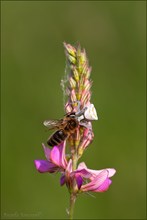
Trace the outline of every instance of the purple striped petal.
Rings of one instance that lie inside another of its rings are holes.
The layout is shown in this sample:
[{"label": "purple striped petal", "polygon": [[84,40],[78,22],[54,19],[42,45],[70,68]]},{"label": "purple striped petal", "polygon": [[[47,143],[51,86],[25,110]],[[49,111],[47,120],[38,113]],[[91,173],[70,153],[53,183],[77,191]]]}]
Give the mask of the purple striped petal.
[{"label": "purple striped petal", "polygon": [[107,170],[103,170],[100,174],[95,177],[92,181],[82,186],[82,190],[85,191],[94,191],[103,184],[105,180],[106,180],[108,176],[108,172]]},{"label": "purple striped petal", "polygon": [[116,172],[116,170],[112,168],[108,168],[100,170],[96,170],[88,169],[89,168],[85,169],[90,173],[92,174],[91,180],[92,180],[103,171],[106,170],[108,171],[108,177],[112,177]]},{"label": "purple striped petal", "polygon": [[95,192],[103,192],[107,191],[109,187],[112,182],[111,180],[107,178],[103,183],[103,184],[96,189]]}]

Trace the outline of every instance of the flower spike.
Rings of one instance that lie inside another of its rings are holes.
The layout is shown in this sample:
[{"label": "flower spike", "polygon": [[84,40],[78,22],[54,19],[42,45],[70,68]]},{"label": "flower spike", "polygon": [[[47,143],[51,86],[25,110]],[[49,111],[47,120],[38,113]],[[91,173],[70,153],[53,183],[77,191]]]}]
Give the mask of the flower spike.
[{"label": "flower spike", "polygon": [[70,205],[68,213],[70,219],[73,219],[73,211],[75,202],[78,195],[82,193],[95,192],[103,192],[107,191],[112,183],[111,177],[115,175],[116,171],[114,168],[107,168],[99,170],[94,170],[87,168],[85,162],[77,163],[82,156],[85,151],[90,145],[94,139],[94,135],[92,127],[92,122],[98,120],[96,109],[94,105],[91,101],[91,89],[92,85],[91,74],[92,69],[89,65],[89,63],[85,49],[81,49],[80,43],[77,47],[75,47],[65,42],[63,44],[67,61],[66,68],[67,78],[61,81],[61,85],[65,96],[66,93],[65,113],[65,117],[59,121],[53,120],[45,121],[44,124],[47,127],[55,128],[57,130],[47,142],[50,148],[42,144],[46,160],[39,159],[34,161],[35,167],[39,173],[53,173],[57,172],[61,174],[60,181],[61,186],[65,185],[68,189],[70,196]]}]

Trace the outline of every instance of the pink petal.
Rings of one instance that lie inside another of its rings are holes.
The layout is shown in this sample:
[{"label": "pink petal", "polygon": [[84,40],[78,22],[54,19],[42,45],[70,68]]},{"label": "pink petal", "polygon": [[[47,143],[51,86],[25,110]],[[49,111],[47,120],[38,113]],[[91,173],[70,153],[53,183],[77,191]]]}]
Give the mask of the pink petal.
[{"label": "pink petal", "polygon": [[109,187],[112,182],[111,180],[107,178],[103,183],[103,184],[96,189],[95,192],[103,192],[107,191]]},{"label": "pink petal", "polygon": [[94,177],[100,174],[101,172],[105,170],[105,169],[100,170],[96,170],[88,169],[87,167],[87,171],[90,172],[93,176]]},{"label": "pink petal", "polygon": [[50,155],[51,149],[50,149],[43,144],[42,145],[42,146],[44,150],[45,156],[47,160],[50,160]]},{"label": "pink petal", "polygon": [[107,169],[109,173],[108,172],[108,177],[112,177],[116,172],[116,170],[112,168],[107,168]]},{"label": "pink petal", "polygon": [[96,176],[104,170],[105,169],[99,170],[88,169],[85,163],[83,162],[81,162],[78,167],[78,170],[83,169],[85,169],[88,173],[92,173],[90,174]]},{"label": "pink petal", "polygon": [[85,178],[89,178],[93,175],[91,174],[93,173],[89,172],[89,168],[88,170],[87,167],[85,163],[83,162],[81,162],[78,166],[78,168],[76,172],[82,173],[80,174]]},{"label": "pink petal", "polygon": [[64,168],[64,169],[66,168],[66,164],[67,162],[65,158],[65,143],[62,143],[62,144],[58,146],[54,146],[50,153],[50,158],[53,163],[60,167]]},{"label": "pink petal", "polygon": [[60,160],[61,160],[60,156],[60,152],[58,147],[56,146],[54,146],[51,151],[50,156],[51,161],[58,166],[60,166]]},{"label": "pink petal", "polygon": [[79,171],[81,169],[87,169],[87,167],[85,163],[83,162],[81,162],[78,166]]},{"label": "pink petal", "polygon": [[44,160],[35,160],[34,163],[37,170],[42,173],[48,172],[52,173],[56,171],[57,169],[57,167],[53,164],[48,161]]},{"label": "pink petal", "polygon": [[67,164],[66,156],[65,152],[66,142],[65,140],[62,144],[62,150],[61,159],[61,163],[64,168],[66,168]]},{"label": "pink petal", "polygon": [[84,178],[89,178],[87,179],[91,178],[92,174],[90,173],[85,169],[78,169],[75,171],[73,171],[71,175],[74,174],[78,174],[82,176]]},{"label": "pink petal", "polygon": [[72,171],[72,160],[70,159],[68,163],[66,168],[66,172],[68,172],[70,174]]},{"label": "pink petal", "polygon": [[92,180],[103,171],[106,170],[108,171],[108,177],[112,177],[116,172],[116,170],[112,168],[108,168],[100,170],[96,170],[88,169],[87,167],[87,171],[92,174],[91,180]]},{"label": "pink petal", "polygon": [[[77,170],[79,170],[77,171],[82,173],[80,174],[82,174],[84,178],[90,178],[92,180],[99,174],[103,171],[107,169],[97,170],[88,169],[85,163],[83,162],[82,161],[79,165]],[[112,170],[114,169],[110,169],[108,170]]]},{"label": "pink petal", "polygon": [[86,184],[81,187],[83,191],[94,191],[103,184],[105,180],[106,180],[108,176],[108,172],[107,170],[103,170],[100,174],[95,177],[92,181]]}]

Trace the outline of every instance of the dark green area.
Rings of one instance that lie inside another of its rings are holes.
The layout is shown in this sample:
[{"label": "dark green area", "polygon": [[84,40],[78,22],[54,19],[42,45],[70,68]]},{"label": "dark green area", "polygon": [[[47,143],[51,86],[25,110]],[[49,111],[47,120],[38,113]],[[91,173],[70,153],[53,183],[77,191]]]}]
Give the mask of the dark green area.
[{"label": "dark green area", "polygon": [[146,13],[145,9],[146,1],[82,1],[1,1],[1,21],[2,54],[1,61],[1,88],[2,92],[1,119],[1,161],[2,189],[1,193],[2,205],[2,219],[48,219],[67,218],[66,211],[69,199],[66,187],[60,187],[59,182],[60,175],[40,174],[36,171],[33,163],[34,159],[45,159],[41,145],[51,133],[45,131],[41,122],[48,118],[57,119],[63,116],[63,99],[60,81],[64,74],[65,64],[65,58],[63,46],[64,41],[73,44],[79,43],[86,49],[92,69],[93,88],[92,101],[95,105],[100,119],[93,123],[95,137],[93,142],[86,151],[80,161],[85,161],[88,167],[92,169],[100,169],[110,167],[114,167],[117,171],[116,175],[112,178],[113,182],[108,192],[94,194],[96,199],[86,194],[79,197],[76,203],[75,218],[92,219],[145,219],[145,170],[146,166],[145,161],[145,77],[145,65],[146,61],[145,52],[145,36],[146,26],[145,19]]}]

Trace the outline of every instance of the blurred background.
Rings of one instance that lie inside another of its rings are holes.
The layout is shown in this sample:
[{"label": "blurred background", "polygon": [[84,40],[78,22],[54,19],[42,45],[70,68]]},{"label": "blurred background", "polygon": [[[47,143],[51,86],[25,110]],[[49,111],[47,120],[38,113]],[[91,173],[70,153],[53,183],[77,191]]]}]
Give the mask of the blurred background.
[{"label": "blurred background", "polygon": [[59,181],[60,175],[41,174],[37,172],[34,166],[34,159],[45,159],[41,144],[46,141],[51,132],[46,132],[42,124],[45,119],[57,119],[62,117],[64,113],[63,106],[63,97],[60,82],[64,75],[65,65],[65,57],[63,45],[63,41],[75,45],[79,42],[86,50],[92,70],[91,77],[93,81],[92,94],[92,101],[95,105],[99,118],[93,125],[95,136],[93,143],[89,146],[81,160],[86,162],[87,166],[92,169],[101,169],[109,167],[114,167],[118,171],[112,179],[113,183],[107,192],[94,194],[95,198],[87,195],[81,195],[77,200],[75,210],[75,219],[145,219],[146,186],[145,181],[146,177],[145,150],[145,77],[146,59],[145,55],[146,41],[145,37],[146,27],[145,19],[146,15],[146,1],[33,1],[1,1],[1,38],[2,42],[1,67],[1,157],[2,164],[1,169],[1,219],[67,219],[66,209],[69,203],[69,196],[65,186],[60,187]]}]

